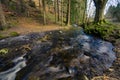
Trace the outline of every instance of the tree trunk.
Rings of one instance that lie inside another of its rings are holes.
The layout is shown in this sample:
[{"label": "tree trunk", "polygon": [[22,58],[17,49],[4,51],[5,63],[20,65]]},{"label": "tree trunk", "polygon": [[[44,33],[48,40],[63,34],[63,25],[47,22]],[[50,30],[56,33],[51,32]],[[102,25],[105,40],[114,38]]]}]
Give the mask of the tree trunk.
[{"label": "tree trunk", "polygon": [[95,24],[96,23],[103,21],[104,21],[104,11],[106,4],[108,0],[93,0],[96,8],[96,12],[94,20]]},{"label": "tree trunk", "polygon": [[39,0],[39,6],[40,12],[42,10],[41,7],[42,7],[42,3],[41,0]]},{"label": "tree trunk", "polygon": [[87,0],[85,0],[85,7],[83,15],[83,23],[82,21],[83,24],[86,23],[86,17],[88,16],[86,16],[87,4]]},{"label": "tree trunk", "polygon": [[70,8],[71,0],[68,0],[67,11],[66,21],[66,25],[69,26],[70,24]]},{"label": "tree trunk", "polygon": [[25,4],[24,6],[24,1],[22,0],[20,0],[20,14],[25,12],[25,7],[24,9]]},{"label": "tree trunk", "polygon": [[46,5],[45,0],[42,0],[43,10],[43,24],[46,25]]},{"label": "tree trunk", "polygon": [[2,5],[0,0],[0,29],[2,29],[6,27],[6,22],[4,13],[2,9]]},{"label": "tree trunk", "polygon": [[57,23],[57,2],[58,1],[54,0],[54,6],[55,18],[55,23]]},{"label": "tree trunk", "polygon": [[90,0],[90,2],[88,6],[89,6],[88,11],[89,14],[88,15],[86,19],[86,22],[89,23],[90,19],[90,13],[91,15],[90,10],[92,2],[92,0]]},{"label": "tree trunk", "polygon": [[63,0],[61,0],[61,26],[63,26]]},{"label": "tree trunk", "polygon": [[57,6],[58,18],[58,22],[60,19],[60,15],[59,4],[59,0],[57,0]]}]

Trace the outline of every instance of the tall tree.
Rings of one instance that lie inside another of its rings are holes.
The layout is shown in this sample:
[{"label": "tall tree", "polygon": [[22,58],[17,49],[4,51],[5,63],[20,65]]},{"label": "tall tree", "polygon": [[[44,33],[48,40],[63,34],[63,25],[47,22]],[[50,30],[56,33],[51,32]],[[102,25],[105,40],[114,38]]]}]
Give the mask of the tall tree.
[{"label": "tall tree", "polygon": [[84,1],[85,5],[83,17],[83,23],[87,22],[86,21],[86,16],[87,4],[87,0],[84,0],[85,2]]},{"label": "tall tree", "polygon": [[93,0],[96,8],[96,14],[95,15],[94,22],[100,22],[104,20],[104,11],[106,4],[108,0]]},{"label": "tall tree", "polygon": [[46,25],[46,5],[45,0],[42,0],[43,10],[43,24]]},{"label": "tall tree", "polygon": [[79,24],[83,22],[85,20],[83,18],[85,17],[83,17],[86,11],[85,7],[86,9],[85,4],[86,6],[85,1],[87,0],[71,0],[70,10],[71,8],[70,13],[71,13],[70,16],[70,23],[75,24]]},{"label": "tall tree", "polygon": [[117,6],[110,6],[107,12],[106,17],[114,20],[115,18],[116,21],[120,21],[120,3],[118,3]]},{"label": "tall tree", "polygon": [[70,24],[70,15],[71,7],[70,3],[71,5],[71,0],[68,0],[67,8],[67,12],[66,21],[66,25],[69,26]]},{"label": "tall tree", "polygon": [[89,4],[87,5],[88,9],[87,13],[88,13],[90,14],[87,14],[86,21],[87,22],[91,21],[90,20],[91,15],[90,17],[91,13],[91,5],[93,0],[90,0]]},{"label": "tall tree", "polygon": [[39,9],[41,10],[42,3],[41,0],[39,0]]},{"label": "tall tree", "polygon": [[[19,0],[20,2],[20,14],[25,12],[25,5],[23,0]],[[32,0],[30,0],[30,1],[31,1]]]},{"label": "tall tree", "polygon": [[[70,5],[71,9],[71,17],[70,21],[73,25],[74,24],[76,23],[76,19],[78,18],[77,11],[75,10],[79,9],[75,6],[77,6],[77,1],[75,0],[71,0],[71,7]],[[77,15],[77,18],[76,17]]]},{"label": "tall tree", "polygon": [[54,6],[55,18],[55,23],[57,23],[57,0],[54,0]]},{"label": "tall tree", "polygon": [[61,26],[63,26],[63,0],[61,0]]},{"label": "tall tree", "polygon": [[59,22],[60,18],[60,12],[59,8],[60,8],[59,4],[59,0],[57,0],[57,7],[58,19]]},{"label": "tall tree", "polygon": [[0,1],[0,29],[4,29],[2,28],[6,27],[6,23],[5,16],[3,12],[1,1],[1,0]]}]

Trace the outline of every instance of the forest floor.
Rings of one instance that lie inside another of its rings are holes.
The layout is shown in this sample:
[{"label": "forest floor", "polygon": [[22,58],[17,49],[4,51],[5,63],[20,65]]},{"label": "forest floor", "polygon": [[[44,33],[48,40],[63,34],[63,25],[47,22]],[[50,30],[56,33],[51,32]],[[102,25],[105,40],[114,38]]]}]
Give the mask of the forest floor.
[{"label": "forest floor", "polygon": [[8,36],[13,32],[15,32],[21,35],[30,33],[35,32],[41,32],[54,30],[58,30],[64,28],[63,26],[52,23],[48,23],[47,25],[44,25],[38,22],[32,18],[19,17],[21,18],[17,18],[17,23],[16,21],[15,26],[8,29],[6,29],[2,31],[0,31],[0,34],[4,36]]}]

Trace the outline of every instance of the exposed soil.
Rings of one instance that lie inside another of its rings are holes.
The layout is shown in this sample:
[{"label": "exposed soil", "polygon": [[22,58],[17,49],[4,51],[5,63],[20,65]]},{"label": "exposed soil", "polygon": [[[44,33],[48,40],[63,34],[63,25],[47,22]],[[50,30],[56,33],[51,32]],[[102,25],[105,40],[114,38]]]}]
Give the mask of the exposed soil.
[{"label": "exposed soil", "polygon": [[16,32],[20,34],[26,34],[34,32],[41,32],[54,30],[58,30],[64,27],[61,26],[56,24],[49,23],[51,24],[47,25],[49,24],[45,25],[44,25],[38,22],[34,19],[30,18],[21,17],[17,19],[17,25],[14,27],[12,27],[3,31],[0,31],[1,34],[6,36],[7,35],[8,35],[12,32]]}]

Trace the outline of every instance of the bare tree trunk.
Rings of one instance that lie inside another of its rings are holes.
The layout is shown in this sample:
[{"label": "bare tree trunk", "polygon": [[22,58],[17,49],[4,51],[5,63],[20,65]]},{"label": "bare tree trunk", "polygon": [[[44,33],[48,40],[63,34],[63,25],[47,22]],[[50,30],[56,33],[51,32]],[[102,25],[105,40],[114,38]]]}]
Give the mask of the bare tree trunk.
[{"label": "bare tree trunk", "polygon": [[39,8],[41,11],[42,4],[41,0],[39,0]]},{"label": "bare tree trunk", "polygon": [[96,10],[96,12],[94,20],[95,23],[100,22],[104,20],[104,11],[106,4],[108,0],[93,0],[95,4]]},{"label": "bare tree trunk", "polygon": [[61,0],[61,26],[63,26],[63,0]]},{"label": "bare tree trunk", "polygon": [[[25,12],[24,5],[25,7],[24,2],[23,0],[20,0],[20,14]],[[30,0],[30,1],[31,1],[32,0]]]},{"label": "bare tree trunk", "polygon": [[45,0],[42,0],[43,10],[43,24],[46,25],[46,5]]},{"label": "bare tree trunk", "polygon": [[57,0],[57,6],[58,18],[58,22],[60,19],[60,15],[59,4],[59,0]]},{"label": "bare tree trunk", "polygon": [[58,1],[54,0],[54,5],[55,17],[55,23],[57,23],[57,2]]},{"label": "bare tree trunk", "polygon": [[87,20],[85,21],[89,23],[90,19],[90,13],[91,15],[90,11],[91,5],[92,4],[92,0],[90,0],[88,12],[89,13],[86,19]]},{"label": "bare tree trunk", "polygon": [[17,12],[19,15],[23,15],[21,14],[25,13],[25,5],[23,0],[18,0],[17,7]]},{"label": "bare tree trunk", "polygon": [[39,2],[39,9],[41,7],[41,3],[40,0],[38,0]]},{"label": "bare tree trunk", "polygon": [[5,28],[7,24],[6,23],[4,12],[3,13],[1,1],[0,2],[0,29],[1,29]]},{"label": "bare tree trunk", "polygon": [[71,0],[68,0],[67,11],[66,21],[66,25],[69,26],[70,24],[70,11],[71,9],[70,8]]},{"label": "bare tree trunk", "polygon": [[87,22],[86,21],[86,14],[87,4],[87,0],[85,0],[85,7],[83,15],[83,23]]}]

